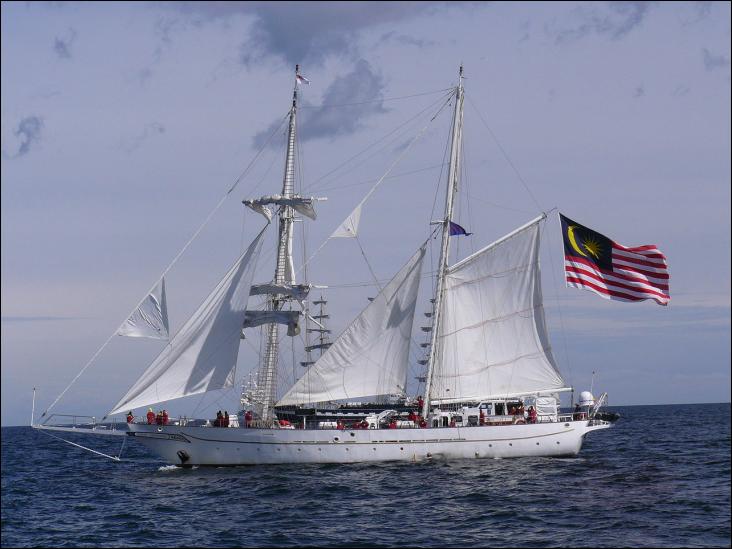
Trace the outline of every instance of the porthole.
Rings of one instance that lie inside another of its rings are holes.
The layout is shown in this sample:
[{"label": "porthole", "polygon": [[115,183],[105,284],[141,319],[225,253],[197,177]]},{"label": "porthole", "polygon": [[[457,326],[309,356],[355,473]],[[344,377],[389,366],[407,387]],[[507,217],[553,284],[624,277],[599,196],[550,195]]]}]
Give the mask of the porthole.
[{"label": "porthole", "polygon": [[509,443],[509,446],[512,446],[512,443]]},{"label": "porthole", "polygon": [[405,449],[403,447],[399,447],[401,448],[399,449],[403,451]]},{"label": "porthole", "polygon": [[536,445],[540,445],[540,443],[538,442],[536,442]]},{"label": "porthole", "polygon": [[555,443],[558,445],[561,443],[558,441]]}]

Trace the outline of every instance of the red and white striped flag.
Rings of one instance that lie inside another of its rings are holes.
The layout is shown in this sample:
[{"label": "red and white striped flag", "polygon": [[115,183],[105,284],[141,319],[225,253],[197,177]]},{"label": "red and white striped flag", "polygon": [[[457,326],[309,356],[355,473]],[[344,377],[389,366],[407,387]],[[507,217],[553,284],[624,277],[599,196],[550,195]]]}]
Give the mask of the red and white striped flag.
[{"label": "red and white striped flag", "polygon": [[308,84],[309,86],[310,82],[309,79],[306,78],[298,73],[297,75],[296,73],[296,79],[298,84]]},{"label": "red and white striped flag", "polygon": [[665,255],[654,245],[627,247],[614,242],[603,235],[585,227],[560,214],[565,254],[565,268],[566,282],[568,286],[590,290],[606,299],[625,301],[640,301],[651,298],[661,305],[666,305],[670,302],[669,287],[669,274]]}]

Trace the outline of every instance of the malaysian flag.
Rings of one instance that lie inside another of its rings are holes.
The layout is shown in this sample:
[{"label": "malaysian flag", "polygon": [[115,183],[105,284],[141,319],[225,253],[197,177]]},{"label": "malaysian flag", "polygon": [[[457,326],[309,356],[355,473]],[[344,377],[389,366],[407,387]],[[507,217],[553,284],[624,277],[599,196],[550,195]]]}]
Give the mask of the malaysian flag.
[{"label": "malaysian flag", "polygon": [[640,301],[651,298],[661,305],[667,305],[670,300],[669,289],[669,275],[665,255],[654,245],[646,245],[634,247],[627,247],[614,242],[605,236],[575,222],[560,213],[565,255],[565,272],[567,285],[592,291],[606,299],[625,301]]}]

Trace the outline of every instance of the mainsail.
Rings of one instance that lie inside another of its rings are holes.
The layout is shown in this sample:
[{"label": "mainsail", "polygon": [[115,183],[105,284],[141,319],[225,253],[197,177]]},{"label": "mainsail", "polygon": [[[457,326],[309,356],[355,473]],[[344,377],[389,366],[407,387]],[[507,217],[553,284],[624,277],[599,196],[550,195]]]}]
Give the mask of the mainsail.
[{"label": "mainsail", "polygon": [[405,392],[409,347],[422,263],[425,253],[424,245],[410,259],[407,263],[317,361],[305,373],[280,400],[277,405],[299,404]]},{"label": "mainsail", "polygon": [[447,269],[438,340],[438,356],[435,362],[430,396],[433,403],[484,399],[490,397],[557,390],[564,387],[564,382],[557,368],[551,352],[545,323],[540,281],[539,256],[539,225],[542,217]]},{"label": "mainsail", "polygon": [[241,327],[244,319],[254,271],[261,247],[265,227],[186,323],[127,393],[114,407],[111,414],[200,393],[232,386],[239,349]]},{"label": "mainsail", "polygon": [[117,335],[132,337],[144,337],[158,339],[169,339],[169,329],[164,278],[161,278],[154,288],[138,306],[117,331]]}]

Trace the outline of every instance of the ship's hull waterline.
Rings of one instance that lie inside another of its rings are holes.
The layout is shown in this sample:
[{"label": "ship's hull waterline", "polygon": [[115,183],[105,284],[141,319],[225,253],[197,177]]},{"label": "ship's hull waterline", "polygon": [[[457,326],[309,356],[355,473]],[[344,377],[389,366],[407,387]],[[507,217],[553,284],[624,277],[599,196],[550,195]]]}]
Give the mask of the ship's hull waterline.
[{"label": "ship's hull waterline", "polygon": [[187,466],[231,466],[257,464],[331,463],[348,463],[394,461],[412,461],[477,458],[551,457],[573,456],[579,453],[585,436],[590,431],[611,427],[607,422],[572,421],[519,425],[440,428],[422,429],[324,430],[260,429],[131,425],[129,434],[171,464]]}]

